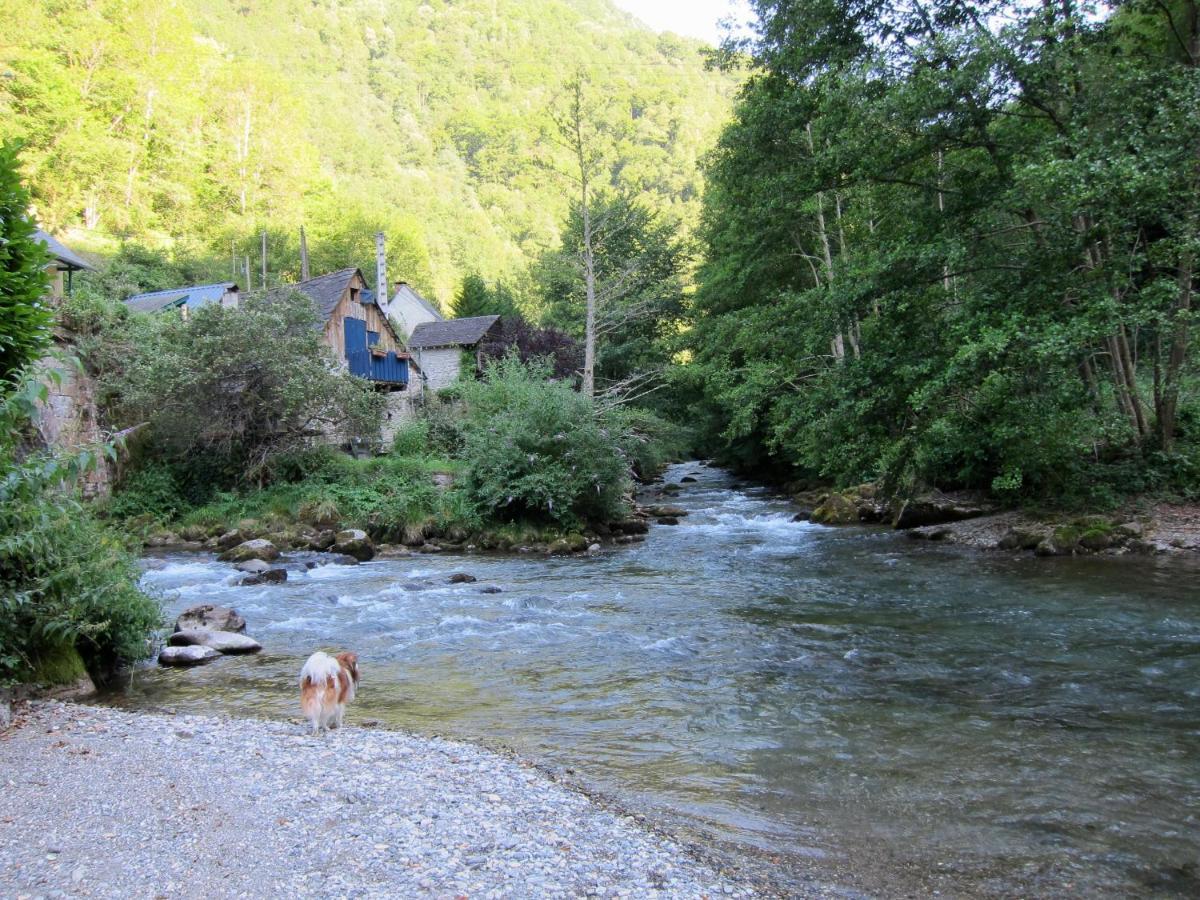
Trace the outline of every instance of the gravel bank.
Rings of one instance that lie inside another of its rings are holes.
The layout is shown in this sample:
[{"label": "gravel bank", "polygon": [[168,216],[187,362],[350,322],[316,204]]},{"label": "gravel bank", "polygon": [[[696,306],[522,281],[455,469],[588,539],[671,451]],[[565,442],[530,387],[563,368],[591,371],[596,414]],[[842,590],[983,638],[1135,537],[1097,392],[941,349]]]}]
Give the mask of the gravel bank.
[{"label": "gravel bank", "polygon": [[134,714],[108,708],[45,701],[17,709],[15,726],[0,733],[0,896],[161,897],[267,896],[444,897],[749,897],[753,891],[722,876],[679,846],[543,777],[529,766],[468,744],[351,727],[313,738],[300,725],[252,720]]}]

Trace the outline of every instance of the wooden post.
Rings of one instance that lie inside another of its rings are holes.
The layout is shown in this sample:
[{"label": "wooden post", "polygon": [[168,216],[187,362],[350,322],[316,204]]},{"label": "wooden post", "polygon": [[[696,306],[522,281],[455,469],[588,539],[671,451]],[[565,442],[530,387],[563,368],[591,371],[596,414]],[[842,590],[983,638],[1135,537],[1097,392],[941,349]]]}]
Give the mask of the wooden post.
[{"label": "wooden post", "polygon": [[307,281],[310,277],[309,262],[308,251],[304,226],[300,225],[300,246],[301,268],[301,281]]},{"label": "wooden post", "polygon": [[261,285],[264,290],[267,285],[267,234],[264,229],[261,236],[261,261],[262,267],[261,278],[262,280]]},{"label": "wooden post", "polygon": [[252,291],[252,286],[249,254],[246,254],[243,261],[244,265],[245,285],[247,291]]}]

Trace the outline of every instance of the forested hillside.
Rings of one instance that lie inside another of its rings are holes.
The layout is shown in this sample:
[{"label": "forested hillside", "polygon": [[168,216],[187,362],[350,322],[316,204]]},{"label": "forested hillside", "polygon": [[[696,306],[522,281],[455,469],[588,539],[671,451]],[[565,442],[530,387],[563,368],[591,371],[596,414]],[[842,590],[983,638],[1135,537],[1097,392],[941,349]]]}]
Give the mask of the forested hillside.
[{"label": "forested hillside", "polygon": [[544,136],[564,82],[582,70],[596,91],[624,111],[616,178],[641,192],[670,219],[689,226],[698,214],[701,183],[697,162],[726,118],[737,78],[705,70],[701,43],[653,33],[603,0],[357,0],[351,3],[328,0],[98,0],[0,0],[0,139],[19,137],[35,207],[43,224],[85,248],[111,249],[126,237],[169,251],[218,277],[232,270],[231,256],[251,256],[251,270],[258,271],[259,232],[267,229],[270,280],[293,278],[298,272],[298,228],[305,224],[315,271],[373,260],[373,233],[381,227],[389,236],[390,275],[407,278],[447,303],[464,273],[511,278],[555,242],[567,213],[568,191],[552,170],[563,152]]},{"label": "forested hillside", "polygon": [[690,340],[724,446],[736,458],[847,485],[875,478],[901,493],[926,485],[982,488],[1006,498],[1101,499],[1146,490],[1200,492],[1200,400],[1196,360],[1195,268],[1200,242],[1200,117],[1200,12],[1193,2],[1020,4],[947,0],[916,4],[758,0],[759,35],[747,48],[755,68],[708,172],[704,233],[707,252]]}]

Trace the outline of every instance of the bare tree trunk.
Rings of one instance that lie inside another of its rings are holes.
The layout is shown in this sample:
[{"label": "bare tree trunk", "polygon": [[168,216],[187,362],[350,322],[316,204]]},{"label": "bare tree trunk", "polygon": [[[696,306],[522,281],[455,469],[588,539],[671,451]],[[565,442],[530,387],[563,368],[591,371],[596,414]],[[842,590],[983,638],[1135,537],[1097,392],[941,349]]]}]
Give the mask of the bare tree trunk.
[{"label": "bare tree trunk", "polygon": [[585,352],[582,385],[582,393],[589,398],[594,397],[595,389],[594,375],[596,355],[596,294],[595,261],[591,219],[588,194],[588,184],[586,176],[583,180],[582,194],[583,200],[583,255],[586,297]]},{"label": "bare tree trunk", "polygon": [[[817,191],[817,215],[818,233],[822,249],[826,283],[831,285],[834,280],[834,272],[832,260],[831,247],[824,212],[824,191]],[[831,347],[833,355],[839,363],[845,359],[844,338],[843,332],[840,325],[831,339]],[[807,141],[810,153],[815,153],[811,123],[806,123],[806,129]]]},{"label": "bare tree trunk", "polygon": [[1174,448],[1180,378],[1186,360],[1189,341],[1189,316],[1192,306],[1194,263],[1190,253],[1185,253],[1179,267],[1177,296],[1174,313],[1175,322],[1165,371],[1162,381],[1158,426],[1160,443],[1164,452],[1171,453]]}]

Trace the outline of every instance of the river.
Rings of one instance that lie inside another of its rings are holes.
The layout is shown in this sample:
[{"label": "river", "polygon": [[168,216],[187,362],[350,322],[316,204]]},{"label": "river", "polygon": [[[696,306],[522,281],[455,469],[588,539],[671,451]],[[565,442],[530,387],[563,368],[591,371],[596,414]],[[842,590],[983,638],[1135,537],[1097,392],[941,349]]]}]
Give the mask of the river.
[{"label": "river", "polygon": [[[672,501],[691,512],[678,526],[653,526],[645,543],[572,558],[427,555],[308,570],[297,556],[285,586],[234,587],[230,568],[207,555],[168,554],[152,562],[143,583],[163,595],[171,614],[200,601],[235,606],[266,650],[192,670],[136,669],[129,685],[106,701],[141,708],[274,717],[297,716],[295,678],[303,659],[316,648],[355,649],[360,657],[364,683],[347,721],[375,717],[390,725],[501,745],[553,767],[571,768],[589,785],[716,840],[757,848],[803,878],[854,894],[1193,896],[1200,892],[1200,569],[1192,562],[1125,558],[1051,559],[975,553],[911,540],[883,529],[823,527],[792,522],[793,505],[761,488],[739,488],[726,472],[692,463],[668,470],[667,481],[695,476]],[[449,585],[448,575],[462,571],[478,582]]]}]

